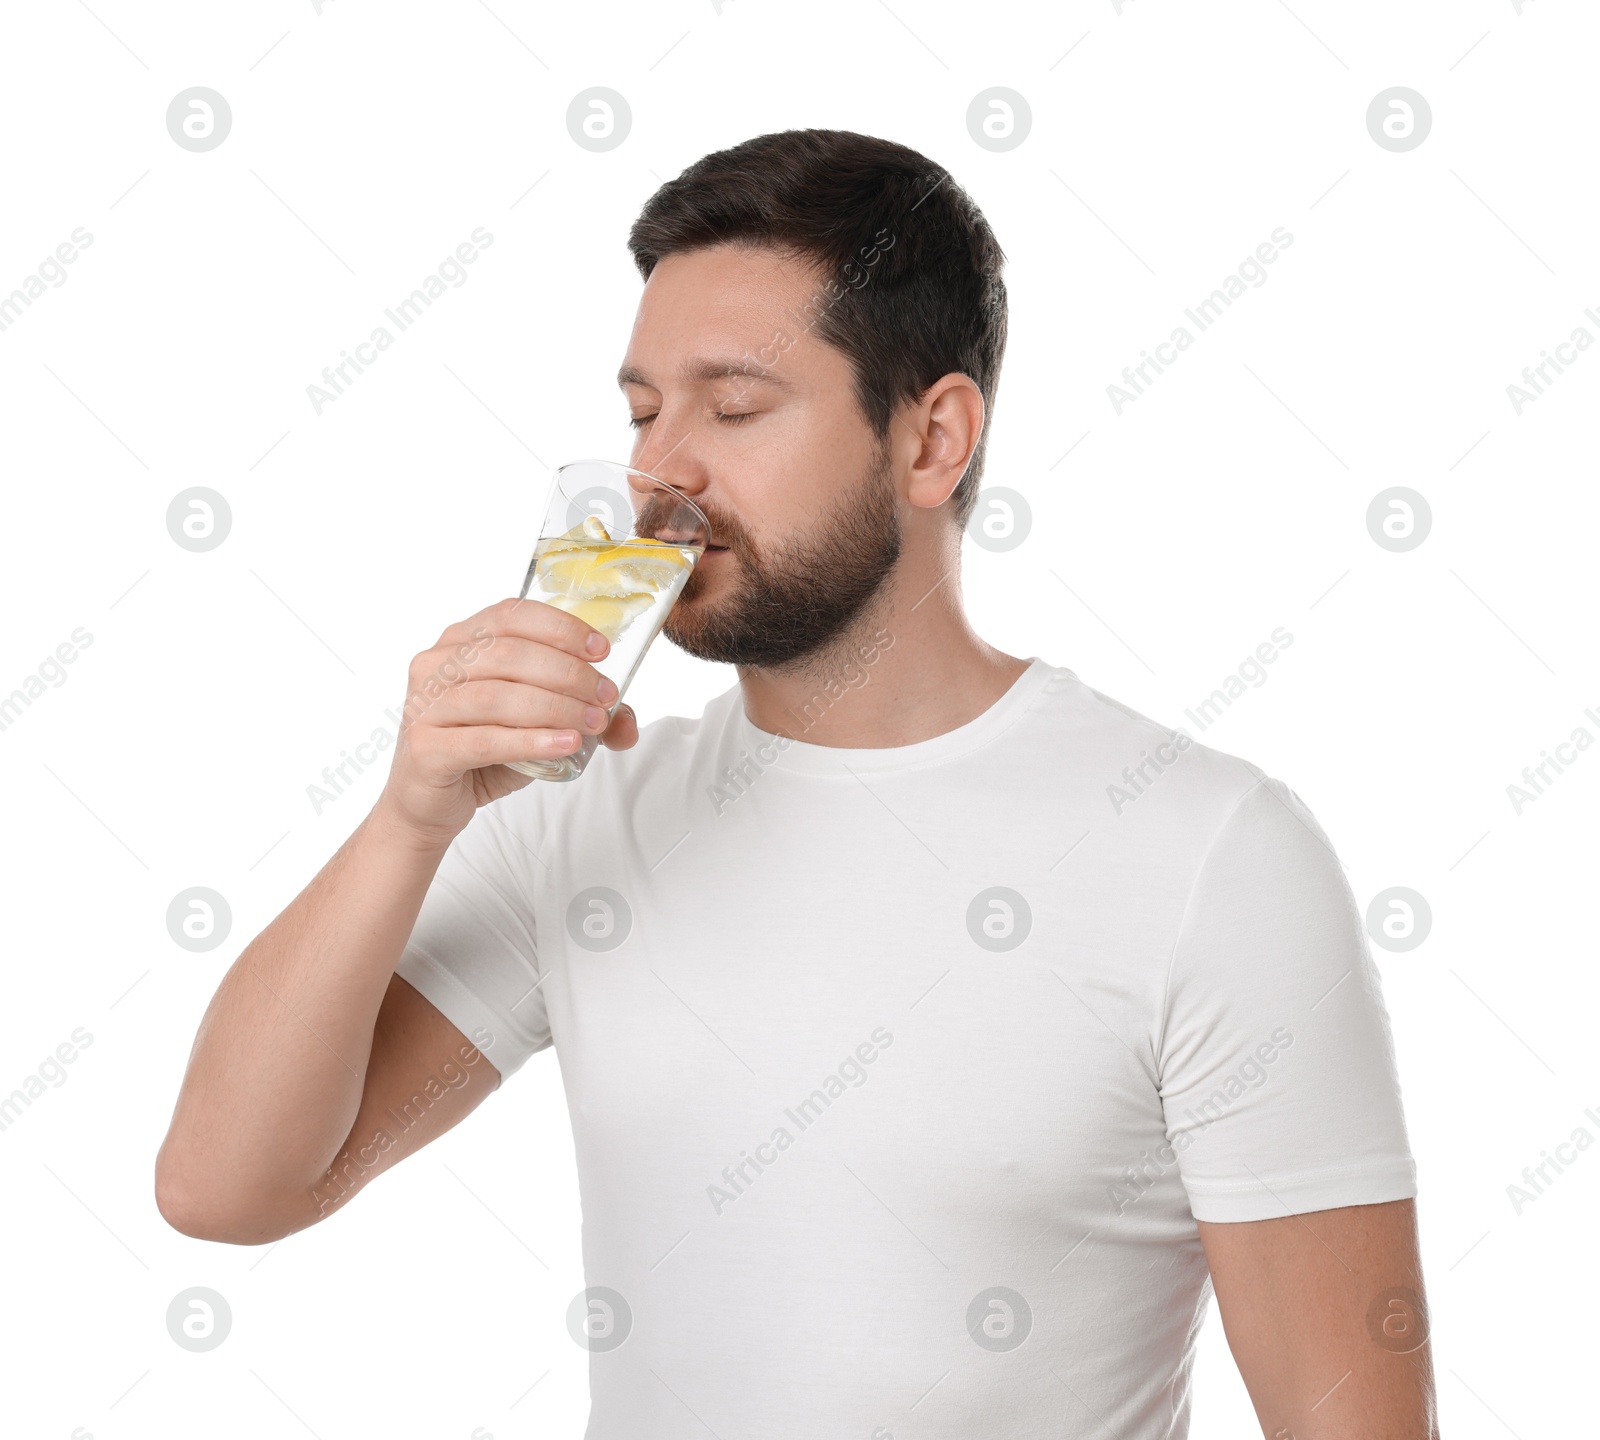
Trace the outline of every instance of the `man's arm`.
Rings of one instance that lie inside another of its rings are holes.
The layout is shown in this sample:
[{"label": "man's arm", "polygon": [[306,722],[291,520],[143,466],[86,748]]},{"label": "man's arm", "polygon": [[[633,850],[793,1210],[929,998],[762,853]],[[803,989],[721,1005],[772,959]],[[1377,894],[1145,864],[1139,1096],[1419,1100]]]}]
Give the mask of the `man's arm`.
[{"label": "man's arm", "polygon": [[387,783],[372,811],[304,890],[249,944],[224,976],[202,1019],[155,1172],[156,1205],[172,1227],[197,1238],[260,1244],[314,1223],[370,1176],[462,1118],[495,1084],[495,1072],[446,1018],[395,973],[444,855],[480,808],[536,781],[506,767],[512,761],[545,760],[574,751],[586,730],[618,749],[638,739],[631,713],[618,705],[616,725],[603,707],[616,700],[616,687],[582,657],[607,650],[606,638],[583,621],[543,602],[507,599],[446,630],[410,667],[406,712]]},{"label": "man's arm", "polygon": [[195,1238],[239,1244],[269,1243],[325,1217],[364,1182],[465,1117],[498,1083],[498,1074],[446,1017],[393,971],[443,851],[418,847],[387,823],[380,807],[367,817],[310,886],[242,953],[218,989],[200,1029],[166,1139],[157,1157],[155,1198],[167,1223]]},{"label": "man's arm", "polygon": [[1252,1222],[1197,1222],[1228,1342],[1267,1438],[1281,1440],[1439,1440],[1436,1398],[1413,1199],[1378,1204],[1349,1206]]},{"label": "man's arm", "polygon": [[285,1234],[307,1227],[342,1207],[363,1185],[458,1124],[498,1087],[501,1075],[461,1031],[399,974],[392,976],[377,1018],[361,1101],[345,1145],[317,1183],[297,1195],[278,1221]]},{"label": "man's arm", "polygon": [[499,1086],[500,1074],[459,1029],[400,975],[392,975],[375,1023],[365,1076],[354,1123],[330,1166],[314,1181],[269,1202],[258,1195],[251,1211],[232,1217],[177,1211],[165,1218],[192,1237],[238,1244],[263,1244],[304,1229],[340,1209],[371,1180],[458,1124]]}]

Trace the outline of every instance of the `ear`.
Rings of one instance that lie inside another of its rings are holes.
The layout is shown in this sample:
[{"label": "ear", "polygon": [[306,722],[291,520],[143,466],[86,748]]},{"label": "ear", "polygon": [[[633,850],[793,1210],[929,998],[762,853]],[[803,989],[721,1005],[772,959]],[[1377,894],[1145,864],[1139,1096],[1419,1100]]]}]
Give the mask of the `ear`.
[{"label": "ear", "polygon": [[985,408],[982,394],[975,382],[964,374],[953,372],[939,379],[925,393],[919,405],[904,418],[920,442],[920,449],[908,473],[908,498],[914,506],[937,507],[950,497],[964,475],[983,431]]}]

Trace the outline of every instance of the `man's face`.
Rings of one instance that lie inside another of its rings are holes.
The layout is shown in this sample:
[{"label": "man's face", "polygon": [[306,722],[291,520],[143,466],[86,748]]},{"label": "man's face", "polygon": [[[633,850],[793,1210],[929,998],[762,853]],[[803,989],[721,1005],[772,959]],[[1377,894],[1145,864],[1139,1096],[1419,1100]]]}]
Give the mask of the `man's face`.
[{"label": "man's face", "polygon": [[637,429],[631,464],[682,490],[707,514],[715,546],[696,565],[662,633],[696,657],[740,665],[777,667],[800,660],[848,629],[886,580],[901,550],[899,504],[888,443],[880,444],[856,407],[847,358],[805,330],[831,302],[824,275],[771,251],[719,246],[668,257],[658,263],[645,287],[620,378]]}]

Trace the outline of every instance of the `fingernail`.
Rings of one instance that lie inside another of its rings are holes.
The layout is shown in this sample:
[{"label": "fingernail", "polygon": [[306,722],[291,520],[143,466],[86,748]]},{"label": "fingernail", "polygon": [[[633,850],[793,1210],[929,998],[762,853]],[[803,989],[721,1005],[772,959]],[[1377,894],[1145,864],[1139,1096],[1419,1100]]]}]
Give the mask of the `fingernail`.
[{"label": "fingernail", "polygon": [[619,694],[617,686],[607,677],[602,677],[597,692],[597,697],[602,705],[609,705],[617,699]]},{"label": "fingernail", "polygon": [[583,719],[587,729],[598,730],[604,726],[607,718],[607,712],[601,708],[592,706],[585,709]]},{"label": "fingernail", "polygon": [[607,643],[604,637],[598,632],[592,632],[586,643],[587,653],[597,656],[605,649]]}]

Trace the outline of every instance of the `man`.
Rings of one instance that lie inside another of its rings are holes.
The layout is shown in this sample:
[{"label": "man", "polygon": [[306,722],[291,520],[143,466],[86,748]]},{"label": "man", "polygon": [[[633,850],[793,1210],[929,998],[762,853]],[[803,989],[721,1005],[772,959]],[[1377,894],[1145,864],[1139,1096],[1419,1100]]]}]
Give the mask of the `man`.
[{"label": "man", "polygon": [[[411,666],[412,703],[384,793],[354,836],[232,967],[205,1018],[157,1169],[161,1211],[185,1234],[252,1245],[307,1227],[466,1114],[540,1049],[557,1049],[574,1125],[589,1287],[576,1309],[591,1352],[592,1440],[686,1437],[1182,1437],[1188,1425],[1193,1347],[1212,1289],[1266,1435],[1419,1440],[1438,1434],[1413,1204],[1416,1187],[1380,984],[1342,867],[1308,807],[1280,780],[1134,713],[1043,658],[1010,656],[979,638],[962,612],[958,574],[1006,337],[1002,254],[981,214],[944,171],[903,146],[815,129],[764,136],[702,160],[648,201],[629,242],[646,284],[619,378],[637,436],[631,463],[687,492],[709,516],[716,546],[696,567],[665,630],[689,654],[735,665],[739,681],[694,718],[637,723],[593,666],[606,644],[573,615],[507,600],[447,629]],[[505,762],[570,753],[582,733],[604,733],[605,753],[574,784],[529,783]]]}]

